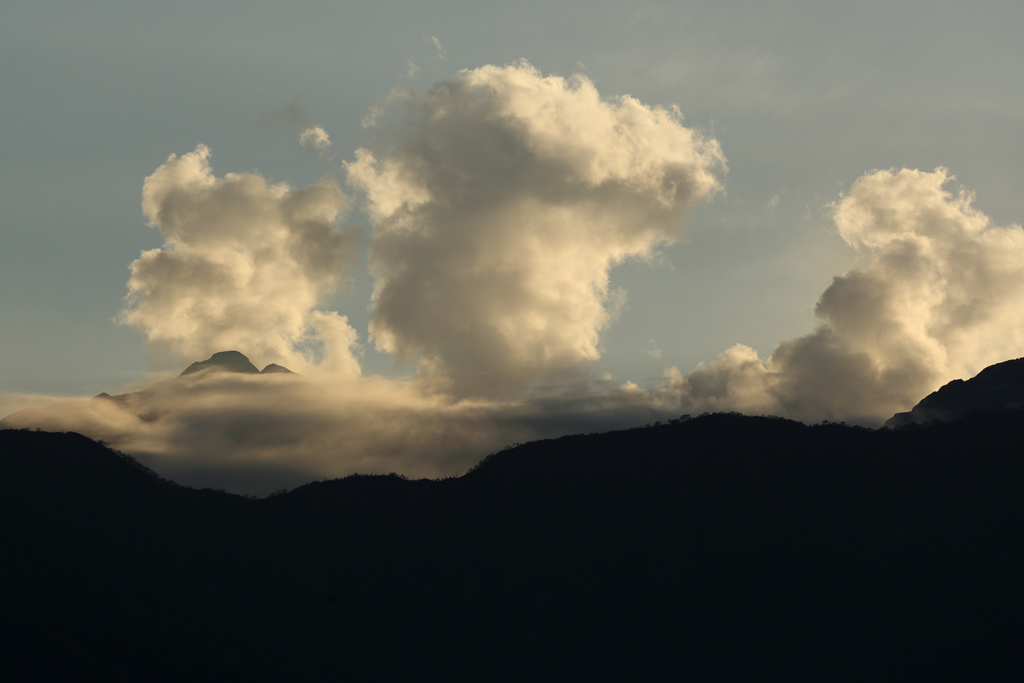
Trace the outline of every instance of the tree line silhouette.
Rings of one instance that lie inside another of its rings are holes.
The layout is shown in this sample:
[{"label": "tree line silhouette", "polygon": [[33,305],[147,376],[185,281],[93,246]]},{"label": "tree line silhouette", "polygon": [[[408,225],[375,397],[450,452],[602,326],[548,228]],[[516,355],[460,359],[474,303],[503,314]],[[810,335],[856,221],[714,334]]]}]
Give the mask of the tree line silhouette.
[{"label": "tree line silhouette", "polygon": [[0,541],[7,557],[0,565],[2,643],[0,675],[5,681],[73,677],[87,671],[114,679],[177,680],[493,680],[552,679],[841,680],[1008,679],[1023,632],[1024,487],[1024,412],[1004,410],[973,413],[957,421],[895,430],[872,430],[838,424],[807,425],[777,418],[711,414],[636,429],[526,443],[491,455],[464,476],[433,481],[378,474],[318,482],[259,500],[166,482],[131,458],[76,434],[0,430]]}]

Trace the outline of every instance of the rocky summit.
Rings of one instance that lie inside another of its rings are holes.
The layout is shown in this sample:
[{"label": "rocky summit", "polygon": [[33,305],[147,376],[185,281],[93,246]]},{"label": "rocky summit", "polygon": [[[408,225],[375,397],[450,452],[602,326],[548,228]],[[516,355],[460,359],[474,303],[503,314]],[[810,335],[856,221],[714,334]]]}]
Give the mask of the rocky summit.
[{"label": "rocky summit", "polygon": [[198,361],[193,363],[181,373],[182,376],[208,370],[224,371],[251,374],[259,374],[259,370],[249,360],[246,356],[239,352],[234,350],[214,353],[210,358],[204,361]]}]

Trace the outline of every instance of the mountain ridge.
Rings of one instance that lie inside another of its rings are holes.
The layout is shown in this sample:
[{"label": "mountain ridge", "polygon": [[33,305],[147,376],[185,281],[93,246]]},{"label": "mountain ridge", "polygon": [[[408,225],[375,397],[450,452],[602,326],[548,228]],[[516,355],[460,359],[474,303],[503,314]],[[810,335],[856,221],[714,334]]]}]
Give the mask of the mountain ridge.
[{"label": "mountain ridge", "polygon": [[[63,630],[70,620],[91,632],[141,636],[140,653],[164,648],[189,661],[208,661],[247,680],[336,680],[341,674],[359,680],[511,680],[550,676],[594,680],[642,678],[862,680],[884,671],[899,679],[940,675],[966,679],[1005,674],[1018,645],[1024,596],[1017,577],[1024,564],[1024,461],[1018,451],[1024,432],[1024,411],[986,411],[913,430],[873,430],[834,424],[808,425],[778,418],[715,414],[657,426],[531,442],[494,453],[460,478],[412,481],[396,475],[362,475],[311,483],[261,500],[174,485],[80,435],[0,430],[0,540],[17,561],[0,564],[0,585],[14,587],[0,604],[0,625],[28,620]],[[22,662],[14,650],[0,660]]]},{"label": "mountain ridge", "polygon": [[895,428],[918,424],[955,419],[962,417],[971,411],[1004,408],[1024,408],[1024,358],[1018,358],[991,365],[985,368],[969,380],[955,379],[924,398],[910,411],[896,414],[884,423],[884,427]]}]

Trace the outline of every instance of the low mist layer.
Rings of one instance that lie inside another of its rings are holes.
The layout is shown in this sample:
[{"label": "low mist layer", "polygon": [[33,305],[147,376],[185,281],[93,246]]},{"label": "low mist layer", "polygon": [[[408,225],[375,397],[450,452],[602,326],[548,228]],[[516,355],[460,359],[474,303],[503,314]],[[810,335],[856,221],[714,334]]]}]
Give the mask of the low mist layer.
[{"label": "low mist layer", "polygon": [[0,422],[6,428],[26,427],[79,432],[132,454],[164,476],[192,485],[223,488],[238,492],[264,494],[313,480],[357,473],[401,473],[411,477],[433,478],[460,475],[485,456],[512,443],[571,433],[601,431],[668,419],[671,415],[651,394],[634,387],[584,386],[565,388],[557,395],[509,401],[464,400],[423,392],[417,384],[374,377],[351,377],[343,381],[332,375],[256,374],[201,372],[158,383],[143,391],[120,396],[77,400],[18,412]]}]

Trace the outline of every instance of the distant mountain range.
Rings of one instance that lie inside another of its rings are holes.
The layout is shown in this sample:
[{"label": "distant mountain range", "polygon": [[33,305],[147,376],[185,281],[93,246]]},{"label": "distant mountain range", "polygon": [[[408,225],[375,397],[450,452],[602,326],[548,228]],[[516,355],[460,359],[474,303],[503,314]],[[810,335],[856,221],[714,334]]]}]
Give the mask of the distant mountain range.
[{"label": "distant mountain range", "polygon": [[777,418],[709,415],[646,428],[536,442],[493,454],[463,477],[434,481],[368,475],[315,483],[264,500],[190,489],[162,480],[137,462],[76,434],[0,430],[0,630],[0,680],[408,680],[483,681],[562,680],[1018,680],[1020,636],[1024,634],[1024,457],[1024,413],[1003,409],[913,429],[872,430],[835,424],[811,426]]}]

